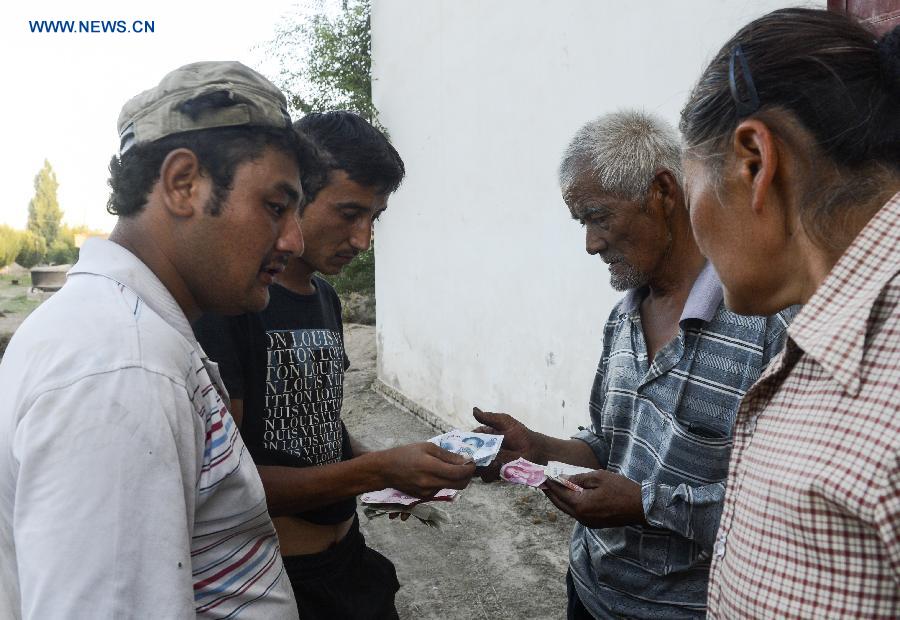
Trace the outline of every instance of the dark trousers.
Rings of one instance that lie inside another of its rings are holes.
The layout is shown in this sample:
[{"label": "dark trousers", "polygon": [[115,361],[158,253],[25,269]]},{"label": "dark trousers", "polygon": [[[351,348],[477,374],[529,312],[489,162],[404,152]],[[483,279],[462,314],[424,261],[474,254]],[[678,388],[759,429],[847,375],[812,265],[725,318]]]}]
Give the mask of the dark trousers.
[{"label": "dark trousers", "polygon": [[394,565],[378,552],[367,547],[356,517],[349,532],[337,545],[317,554],[283,557],[286,572],[291,582],[297,601],[300,618],[304,620],[391,620],[399,618],[393,601],[399,586]]},{"label": "dark trousers", "polygon": [[594,620],[594,618],[583,604],[579,597],[575,588],[573,580],[570,571],[567,571],[566,580],[567,593],[568,597],[567,616],[567,620]]}]

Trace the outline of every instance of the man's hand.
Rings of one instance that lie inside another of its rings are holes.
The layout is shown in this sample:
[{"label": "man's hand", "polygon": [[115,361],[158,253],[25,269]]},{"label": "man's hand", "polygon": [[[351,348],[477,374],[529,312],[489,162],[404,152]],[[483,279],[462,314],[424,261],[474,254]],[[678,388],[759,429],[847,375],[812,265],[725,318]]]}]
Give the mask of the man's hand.
[{"label": "man's hand", "polygon": [[465,489],[475,472],[475,466],[471,459],[450,452],[428,442],[421,442],[382,451],[379,453],[385,485],[416,497],[427,498],[444,488]]},{"label": "man's hand", "polygon": [[500,467],[504,464],[520,457],[530,461],[545,464],[546,460],[540,453],[538,444],[540,436],[529,429],[523,424],[508,414],[502,413],[485,412],[474,406],[473,417],[483,425],[477,428],[473,432],[504,435],[500,450],[490,465],[479,469],[479,475],[484,482],[490,482],[498,480]]},{"label": "man's hand", "polygon": [[576,519],[580,523],[591,528],[603,528],[630,525],[646,525],[642,502],[641,485],[621,475],[602,470],[568,477],[570,481],[584,489],[580,492],[570,490],[562,485],[550,480],[545,483],[544,493],[557,508]]}]

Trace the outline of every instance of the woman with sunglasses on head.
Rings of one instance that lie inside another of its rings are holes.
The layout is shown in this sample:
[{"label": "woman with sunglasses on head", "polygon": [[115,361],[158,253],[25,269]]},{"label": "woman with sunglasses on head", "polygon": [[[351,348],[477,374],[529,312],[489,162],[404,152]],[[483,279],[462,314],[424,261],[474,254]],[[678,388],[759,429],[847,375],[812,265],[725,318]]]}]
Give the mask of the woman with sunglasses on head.
[{"label": "woman with sunglasses on head", "polygon": [[737,417],[725,505],[714,553],[709,591],[709,617],[900,617],[900,27],[879,38],[845,16],[818,10],[784,8],[746,25],[722,48],[703,73],[682,113],[686,188],[692,224],[701,251],[712,261],[723,283],[728,308],[746,315],[767,315],[793,304],[806,304],[790,326],[786,348],[745,396]]}]

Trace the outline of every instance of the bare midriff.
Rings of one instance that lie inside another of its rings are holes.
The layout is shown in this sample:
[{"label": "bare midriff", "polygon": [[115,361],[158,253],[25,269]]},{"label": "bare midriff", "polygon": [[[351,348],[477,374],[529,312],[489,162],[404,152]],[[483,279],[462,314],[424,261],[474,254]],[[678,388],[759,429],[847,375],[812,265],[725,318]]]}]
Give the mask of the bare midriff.
[{"label": "bare midriff", "polygon": [[342,540],[347,534],[352,525],[354,517],[351,517],[344,521],[336,524],[315,524],[295,516],[273,517],[273,522],[278,536],[282,556],[307,555],[322,552],[332,547]]}]

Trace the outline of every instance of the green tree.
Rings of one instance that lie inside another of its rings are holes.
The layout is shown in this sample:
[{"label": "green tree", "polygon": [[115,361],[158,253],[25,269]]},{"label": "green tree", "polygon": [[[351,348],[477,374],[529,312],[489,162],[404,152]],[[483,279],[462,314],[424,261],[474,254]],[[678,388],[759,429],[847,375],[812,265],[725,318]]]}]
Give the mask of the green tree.
[{"label": "green tree", "polygon": [[344,296],[352,292],[367,294],[374,294],[375,283],[374,278],[375,264],[374,245],[360,254],[335,276],[323,276],[332,284],[339,295]]},{"label": "green tree", "polygon": [[30,230],[27,230],[21,233],[21,247],[15,261],[26,268],[30,268],[42,262],[47,252],[47,244],[44,238],[35,233]]},{"label": "green tree", "polygon": [[0,225],[0,268],[5,267],[13,262],[16,258],[20,250],[22,241],[21,237],[22,233],[6,225]]},{"label": "green tree", "polygon": [[79,251],[75,244],[74,231],[66,226],[64,224],[60,229],[58,236],[49,246],[47,250],[46,260],[51,264],[59,265],[62,264],[72,264],[77,260]]},{"label": "green tree", "polygon": [[34,181],[35,195],[29,203],[27,229],[33,233],[44,239],[46,246],[51,246],[56,239],[58,234],[63,214],[59,206],[57,196],[58,182],[49,161],[45,160],[42,168],[36,176]]},{"label": "green tree", "polygon": [[306,9],[299,12],[299,17],[287,20],[278,28],[275,39],[267,44],[267,52],[278,59],[281,69],[277,81],[286,94],[293,109],[302,113],[341,110],[351,110],[377,125],[377,111],[372,102],[371,74],[370,0],[343,0],[340,11],[329,10],[329,4],[321,0],[307,5]]}]

